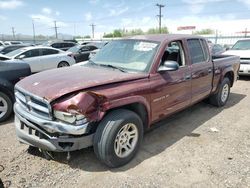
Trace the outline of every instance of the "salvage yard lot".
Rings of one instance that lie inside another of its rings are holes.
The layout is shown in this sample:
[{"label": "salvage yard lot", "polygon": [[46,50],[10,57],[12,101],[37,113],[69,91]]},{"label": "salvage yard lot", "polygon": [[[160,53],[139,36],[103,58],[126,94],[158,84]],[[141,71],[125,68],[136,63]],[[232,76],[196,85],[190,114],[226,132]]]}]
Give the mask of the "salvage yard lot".
[{"label": "salvage yard lot", "polygon": [[28,145],[22,145],[17,141],[14,128],[13,117],[10,121],[0,125],[0,163],[5,169],[0,173],[0,177],[7,187],[49,187],[53,186],[58,187],[185,187],[250,187],[250,78],[243,78],[237,82],[233,88],[228,102],[224,108],[217,108],[202,102],[174,116],[159,123],[157,128],[152,130],[146,134],[140,151],[133,161],[123,167],[115,169],[110,169],[100,163],[100,162],[95,156],[92,148],[86,149],[72,153],[71,161],[67,162],[65,153],[61,154],[56,154],[54,160],[48,161],[38,152],[34,151],[30,155],[27,151]]}]

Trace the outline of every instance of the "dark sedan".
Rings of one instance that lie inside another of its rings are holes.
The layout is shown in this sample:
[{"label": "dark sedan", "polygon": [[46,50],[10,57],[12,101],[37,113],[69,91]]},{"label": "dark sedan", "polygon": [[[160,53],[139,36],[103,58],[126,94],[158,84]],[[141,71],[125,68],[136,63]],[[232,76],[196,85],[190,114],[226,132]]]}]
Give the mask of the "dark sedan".
[{"label": "dark sedan", "polygon": [[89,54],[90,56],[91,51],[98,49],[98,47],[94,45],[78,45],[76,46],[75,46],[71,48],[66,52],[69,52],[73,54],[71,55],[75,58],[76,62],[76,63],[84,61],[87,61],[89,58]]},{"label": "dark sedan", "polygon": [[14,63],[16,62],[9,63],[5,63],[0,61],[0,122],[1,122],[7,119],[11,114],[13,110],[13,105],[15,101],[14,94],[14,86],[18,81],[24,77],[29,76],[31,73],[29,65],[25,63]]}]

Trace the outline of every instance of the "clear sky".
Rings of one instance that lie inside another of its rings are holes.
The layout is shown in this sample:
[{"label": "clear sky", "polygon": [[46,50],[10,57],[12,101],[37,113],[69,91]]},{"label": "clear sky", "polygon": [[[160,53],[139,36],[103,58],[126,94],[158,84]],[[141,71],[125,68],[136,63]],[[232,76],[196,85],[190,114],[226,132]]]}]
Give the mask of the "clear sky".
[{"label": "clear sky", "polygon": [[44,0],[0,0],[0,34],[11,34],[11,27],[15,28],[16,33],[28,34],[32,35],[32,20],[33,18],[37,34],[50,35],[54,34],[53,25],[54,27],[54,20],[57,20],[58,32],[73,35],[91,35],[91,29],[90,24],[94,22],[95,26],[96,35],[100,35],[105,32],[109,32],[116,28],[127,29],[139,28],[146,30],[149,28],[158,26],[158,21],[156,16],[158,13],[158,9],[154,4],[159,3],[166,5],[162,10],[163,18],[162,25],[168,27],[171,32],[177,32],[176,29],[179,26],[186,26],[195,25],[197,29],[208,28],[217,29],[221,32],[226,32],[231,33],[243,30],[245,28],[250,27],[250,0],[170,0],[166,1],[160,0],[145,0],[141,1],[129,0]]}]

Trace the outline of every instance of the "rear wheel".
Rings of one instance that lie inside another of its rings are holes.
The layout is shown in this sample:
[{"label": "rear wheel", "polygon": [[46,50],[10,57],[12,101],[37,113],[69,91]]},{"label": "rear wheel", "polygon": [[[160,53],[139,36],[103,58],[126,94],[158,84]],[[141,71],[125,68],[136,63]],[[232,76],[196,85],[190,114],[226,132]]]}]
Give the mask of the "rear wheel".
[{"label": "rear wheel", "polygon": [[217,93],[213,95],[209,98],[210,103],[216,106],[220,107],[225,105],[229,97],[230,91],[230,86],[231,86],[229,78],[225,77],[227,78],[224,78],[219,87],[219,89]]},{"label": "rear wheel", "polygon": [[69,66],[69,63],[64,61],[63,61],[58,64],[58,68],[65,67]]},{"label": "rear wheel", "polygon": [[143,135],[143,125],[141,120],[139,116],[135,113],[131,111],[122,109],[118,110],[112,112],[107,115],[99,125],[95,134],[94,141],[94,150],[98,158],[109,167],[118,167],[124,165],[130,161],[136,154],[142,141]]},{"label": "rear wheel", "polygon": [[4,93],[0,92],[0,122],[3,122],[4,121],[10,116],[13,109],[13,103],[10,97],[9,97]]}]

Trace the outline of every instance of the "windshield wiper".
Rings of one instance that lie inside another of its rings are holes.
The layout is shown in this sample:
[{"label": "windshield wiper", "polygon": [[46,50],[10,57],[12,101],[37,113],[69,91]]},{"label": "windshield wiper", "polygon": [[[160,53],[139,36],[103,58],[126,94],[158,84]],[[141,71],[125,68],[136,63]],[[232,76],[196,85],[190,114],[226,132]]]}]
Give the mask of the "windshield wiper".
[{"label": "windshield wiper", "polygon": [[119,67],[114,66],[109,64],[98,64],[101,66],[108,67],[119,70],[122,72],[128,72],[123,69]]},{"label": "windshield wiper", "polygon": [[128,72],[123,69],[119,67],[114,66],[109,64],[100,64],[96,63],[92,60],[89,60],[90,63],[94,65],[100,66],[107,67],[119,70],[122,72]]}]

